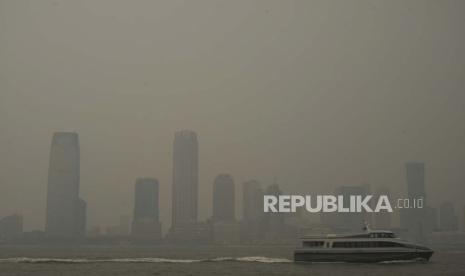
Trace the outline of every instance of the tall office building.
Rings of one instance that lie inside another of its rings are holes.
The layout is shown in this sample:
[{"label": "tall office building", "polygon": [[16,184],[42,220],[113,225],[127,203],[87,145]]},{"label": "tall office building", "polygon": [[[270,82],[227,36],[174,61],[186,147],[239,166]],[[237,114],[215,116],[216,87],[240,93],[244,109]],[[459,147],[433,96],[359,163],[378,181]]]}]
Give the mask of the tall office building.
[{"label": "tall office building", "polygon": [[212,226],[213,242],[221,244],[231,244],[239,242],[240,224],[235,219],[235,187],[233,178],[227,174],[219,174],[215,179],[213,185],[213,203]]},{"label": "tall office building", "polygon": [[[408,162],[406,166],[407,194],[411,205],[415,201],[413,200],[423,199],[423,206],[427,206],[425,187],[425,164],[420,162]],[[401,227],[406,229],[410,238],[414,240],[424,240],[424,236],[426,229],[426,223],[425,208],[409,208],[407,209],[402,209],[400,214],[401,216]]]},{"label": "tall office building", "polygon": [[[263,225],[262,225],[265,236],[268,240],[275,240],[283,235],[285,228],[285,215],[287,214],[281,213],[275,213],[269,212],[267,213],[263,213]],[[283,193],[276,182],[267,187],[265,191],[265,195],[273,195],[277,197],[283,194]],[[262,210],[263,212],[263,205]]]},{"label": "tall office building", "polygon": [[407,192],[409,198],[421,198],[425,199],[426,194],[425,191],[425,164],[417,162],[408,162],[406,165]]},{"label": "tall office building", "polygon": [[458,218],[455,212],[455,207],[453,202],[447,201],[443,201],[440,207],[439,222],[441,231],[454,231],[458,230]]},{"label": "tall office building", "polygon": [[219,174],[215,179],[213,185],[213,212],[212,219],[214,222],[223,221],[233,221],[235,218],[235,195],[234,180],[230,175],[226,174]]},{"label": "tall office building", "polygon": [[[371,213],[363,212],[350,212],[346,213],[337,213],[337,218],[338,228],[343,229],[347,231],[353,232],[360,231],[363,227],[365,222],[370,223],[368,216]],[[368,195],[369,191],[369,185],[361,185],[359,186],[344,186],[338,187],[335,191],[335,195],[343,195],[343,204],[346,208],[350,207],[350,196],[360,196],[363,198]]]},{"label": "tall office building", "polygon": [[438,221],[438,209],[434,207],[428,206],[426,206],[425,209],[425,233],[430,233],[435,231],[439,228]]},{"label": "tall office building", "polygon": [[14,214],[0,219],[0,240],[8,240],[18,238],[23,232],[23,217],[20,215]]},{"label": "tall office building", "polygon": [[131,230],[131,235],[133,239],[153,240],[157,240],[161,238],[161,224],[159,221],[159,187],[158,180],[153,178],[137,178],[135,185],[134,209],[132,229]]},{"label": "tall office building", "polygon": [[[391,213],[386,211],[382,211],[378,213],[374,213],[374,220],[375,224],[374,226],[378,229],[382,229],[386,230],[391,228],[392,227],[391,222]],[[382,196],[388,196],[389,200],[390,198],[390,192],[388,188],[386,187],[380,187],[381,188],[378,188],[375,197],[376,195],[376,200],[374,200],[374,202],[378,202],[379,197]]]},{"label": "tall office building", "polygon": [[58,132],[53,135],[50,155],[48,176],[47,199],[46,222],[46,233],[49,237],[60,238],[72,238],[81,237],[85,234],[86,206],[85,202],[79,198],[80,155],[78,133]]},{"label": "tall office building", "polygon": [[[365,223],[371,224],[371,214],[367,212],[361,211],[363,212],[350,212],[346,213],[340,212],[324,212],[320,214],[320,218],[321,222],[324,226],[331,227],[333,232],[355,232],[359,231],[363,227]],[[349,209],[350,205],[350,196],[361,196],[362,198],[366,196],[370,193],[370,187],[367,183],[362,185],[348,186],[342,186],[335,188],[334,195],[338,196],[342,196],[343,200],[343,206]]]},{"label": "tall office building", "polygon": [[258,181],[254,180],[247,181],[243,185],[243,220],[250,222],[259,220],[263,214],[263,198],[264,192],[260,185]]},{"label": "tall office building", "polygon": [[251,241],[263,238],[263,223],[264,219],[263,204],[263,198],[264,192],[260,185],[258,181],[254,180],[247,181],[243,185],[243,214],[241,230],[241,235],[242,239],[247,241]]},{"label": "tall office building", "polygon": [[198,146],[197,135],[195,132],[188,130],[183,130],[175,133],[173,148],[173,175],[172,198],[172,226],[175,227],[198,222],[197,221],[198,186]]},{"label": "tall office building", "polygon": [[77,223],[76,230],[76,235],[79,237],[83,237],[86,235],[86,231],[87,211],[87,204],[83,199],[79,198],[78,198],[77,202],[76,219],[76,225]]},{"label": "tall office building", "polygon": [[124,215],[120,215],[118,229],[119,227],[119,232],[121,236],[127,236],[129,235],[131,230],[130,225],[130,216],[126,214],[122,214]]},{"label": "tall office building", "polygon": [[172,225],[167,237],[173,242],[192,242],[205,241],[211,238],[211,225],[207,223],[200,223],[197,221],[198,197],[198,142],[196,133],[189,130],[183,130],[175,133],[173,148],[173,174],[172,197]]},{"label": "tall office building", "polygon": [[465,233],[465,206],[464,204],[462,215],[463,213],[463,230]]}]

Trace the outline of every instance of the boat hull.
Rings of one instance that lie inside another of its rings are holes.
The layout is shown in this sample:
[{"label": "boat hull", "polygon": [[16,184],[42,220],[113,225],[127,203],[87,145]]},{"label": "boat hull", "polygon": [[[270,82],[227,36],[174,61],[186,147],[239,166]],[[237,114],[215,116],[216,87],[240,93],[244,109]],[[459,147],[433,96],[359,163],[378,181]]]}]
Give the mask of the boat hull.
[{"label": "boat hull", "polygon": [[375,252],[351,251],[343,252],[345,251],[333,252],[324,252],[301,250],[295,250],[294,257],[295,262],[346,262],[367,263],[371,263],[393,261],[400,261],[419,260],[417,259],[428,261],[431,257],[434,251],[381,251]]}]

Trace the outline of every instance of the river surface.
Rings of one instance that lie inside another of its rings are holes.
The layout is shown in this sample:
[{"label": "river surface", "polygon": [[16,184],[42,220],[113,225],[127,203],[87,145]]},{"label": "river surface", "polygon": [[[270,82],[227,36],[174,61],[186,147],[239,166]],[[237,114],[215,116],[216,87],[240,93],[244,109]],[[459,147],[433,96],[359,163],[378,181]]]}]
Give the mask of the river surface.
[{"label": "river surface", "polygon": [[371,264],[322,263],[312,264],[295,264],[292,260],[293,248],[284,246],[233,246],[229,247],[199,246],[184,247],[176,246],[141,247],[121,246],[111,246],[107,247],[97,246],[64,247],[24,246],[9,247],[4,246],[0,248],[0,276],[7,275],[77,275],[81,276],[106,275],[116,276],[123,275],[137,276],[142,275],[255,275],[394,275],[465,275],[465,250],[437,250],[430,261],[426,263],[418,262],[402,262]]}]

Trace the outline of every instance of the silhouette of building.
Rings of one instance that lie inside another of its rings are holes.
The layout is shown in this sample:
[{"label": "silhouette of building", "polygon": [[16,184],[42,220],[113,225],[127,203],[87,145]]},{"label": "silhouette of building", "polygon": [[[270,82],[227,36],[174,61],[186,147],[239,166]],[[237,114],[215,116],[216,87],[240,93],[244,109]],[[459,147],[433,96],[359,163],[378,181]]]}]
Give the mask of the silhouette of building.
[{"label": "silhouette of building", "polygon": [[320,221],[322,225],[323,226],[331,229],[331,231],[336,232],[338,232],[342,230],[338,228],[340,223],[338,219],[338,214],[334,212],[321,212],[320,214],[319,212]]},{"label": "silhouette of building", "polygon": [[406,165],[406,169],[407,189],[409,198],[426,198],[425,187],[425,164],[417,162],[408,162]]},{"label": "silhouette of building", "polygon": [[211,221],[207,221],[203,222],[196,222],[180,224],[176,226],[171,228],[169,234],[168,232],[167,240],[173,243],[179,243],[184,245],[189,244],[208,243],[212,241],[213,236],[213,232],[212,225]]},{"label": "silhouette of building", "polygon": [[213,227],[212,231],[213,237],[213,241],[218,244],[231,244],[238,243],[240,239],[240,224],[236,221],[228,221],[224,220],[222,221],[218,221],[213,223]]},{"label": "silhouette of building", "polygon": [[[406,166],[407,194],[409,200],[409,204],[412,204],[419,199],[423,199],[423,205],[427,207],[425,188],[425,164],[420,162],[407,162]],[[408,235],[410,239],[419,241],[424,240],[424,233],[427,229],[426,224],[425,208],[405,208],[400,211],[401,219],[401,228],[408,230]]]},{"label": "silhouette of building", "polygon": [[130,228],[131,230],[130,223],[130,216],[126,214],[122,215],[120,215],[119,223],[120,235],[123,236],[128,236],[130,233]]},{"label": "silhouette of building", "polygon": [[102,234],[101,228],[98,226],[92,226],[87,232],[86,236],[89,238],[99,238]]},{"label": "silhouette of building", "polygon": [[53,135],[50,155],[48,176],[47,199],[46,222],[46,233],[48,237],[59,238],[74,238],[85,236],[86,220],[86,205],[84,201],[79,198],[80,154],[78,137],[78,133],[58,132]]},{"label": "silhouette of building", "polygon": [[230,175],[226,174],[219,174],[215,179],[213,185],[213,212],[212,219],[214,222],[223,221],[231,221],[235,219],[235,195],[234,180]]},{"label": "silhouette of building", "polygon": [[[339,227],[347,230],[353,232],[360,231],[367,220],[367,214],[364,212],[349,212],[347,213],[337,213]],[[336,189],[335,195],[342,195],[344,200],[344,207],[350,207],[350,196],[360,196],[364,197],[368,195],[367,186],[360,185],[362,186],[342,186]]]},{"label": "silhouette of building", "polygon": [[[366,221],[369,225],[371,218],[370,213],[364,212],[348,212],[344,213],[340,212],[328,212],[326,213],[321,213],[320,215],[321,221],[323,225],[332,228],[336,232],[355,232],[360,231]],[[348,208],[350,207],[350,196],[360,196],[363,198],[369,194],[370,189],[369,185],[365,184],[364,185],[346,186],[341,186],[335,189],[334,196],[342,196],[343,200],[343,207]]]},{"label": "silhouette of building", "polygon": [[10,240],[18,238],[23,232],[23,217],[19,215],[15,214],[13,215],[7,216],[1,219],[0,220],[0,240]]},{"label": "silhouette of building", "polygon": [[[275,213],[269,212],[267,213],[263,213],[263,219],[262,226],[264,233],[266,239],[270,240],[274,240],[280,238],[284,235],[285,229],[285,213]],[[278,184],[275,182],[266,188],[265,193],[267,195],[273,195],[277,197],[283,194]],[[264,212],[263,211],[263,206],[262,204],[260,211]]]},{"label": "silhouette of building", "polygon": [[433,231],[437,231],[439,227],[438,224],[438,209],[430,206],[429,206],[424,207],[425,216],[424,225],[424,229],[425,234],[429,234],[433,232]]},{"label": "silhouette of building", "polygon": [[107,237],[114,238],[118,238],[122,237],[121,234],[121,230],[119,226],[120,225],[110,225],[112,226],[107,226],[105,229],[105,236]]},{"label": "silhouette of building", "polygon": [[233,178],[227,174],[219,174],[215,179],[213,185],[213,205],[212,223],[213,239],[215,243],[228,244],[239,242],[240,225],[235,220],[235,187]]},{"label": "silhouette of building", "polygon": [[[129,215],[124,214],[126,215],[120,215],[119,222],[117,225],[112,225],[105,228],[105,235],[106,237],[115,238],[127,238],[131,233],[131,226],[130,219]],[[98,232],[100,231],[96,231],[95,227],[93,232],[89,231],[88,232],[88,237],[94,237],[98,236]],[[139,226],[143,223],[134,223],[137,224],[132,227],[135,229],[135,233],[136,231],[142,228],[143,230],[143,226]],[[145,234],[147,235],[151,235],[148,237],[153,238],[153,233]],[[143,237],[144,233],[142,232],[141,234],[143,239]],[[135,239],[136,237],[137,239],[137,233],[136,235]]]},{"label": "silhouette of building", "polygon": [[198,183],[198,142],[196,133],[189,130],[183,130],[175,133],[173,148],[173,175],[172,198],[172,226],[170,230],[170,238],[174,240],[189,240],[198,238],[188,235],[201,232],[197,227],[204,228],[197,225]]},{"label": "silhouette of building", "polygon": [[133,220],[131,235],[133,239],[142,240],[157,240],[161,239],[161,224],[159,221],[159,187],[158,180],[153,178],[138,178],[136,181],[135,186],[134,209]]},{"label": "silhouette of building", "polygon": [[79,198],[78,197],[77,204],[77,212],[76,217],[77,223],[77,227],[76,229],[78,238],[79,237],[83,237],[86,235],[86,231],[87,211],[87,204],[83,199]]},{"label": "silhouette of building", "polygon": [[263,206],[263,197],[264,193],[258,181],[254,180],[247,181],[243,185],[243,217],[241,225],[241,239],[244,241],[251,241],[258,240],[263,238],[263,221],[264,217]]},{"label": "silhouette of building", "polygon": [[440,223],[440,229],[443,231],[454,231],[458,230],[458,218],[455,212],[455,207],[453,203],[449,201],[443,201],[440,207],[439,221]]},{"label": "silhouette of building", "polygon": [[[374,214],[374,219],[375,225],[374,223],[375,228],[380,229],[389,229],[392,227],[391,222],[391,213],[386,211],[382,211]],[[388,196],[389,200],[390,198],[390,192],[388,188],[386,187],[379,187],[377,191],[375,197],[376,197],[374,202],[378,202],[379,197],[382,196]]]}]

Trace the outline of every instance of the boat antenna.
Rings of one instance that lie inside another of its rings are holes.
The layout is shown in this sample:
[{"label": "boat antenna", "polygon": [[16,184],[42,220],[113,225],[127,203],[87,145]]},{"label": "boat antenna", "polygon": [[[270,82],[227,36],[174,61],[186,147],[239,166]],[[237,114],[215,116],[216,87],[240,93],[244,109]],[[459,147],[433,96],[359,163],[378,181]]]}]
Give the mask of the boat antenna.
[{"label": "boat antenna", "polygon": [[364,221],[364,228],[363,226],[362,230],[367,232],[371,231],[371,230],[368,223],[366,222],[368,221]]}]

